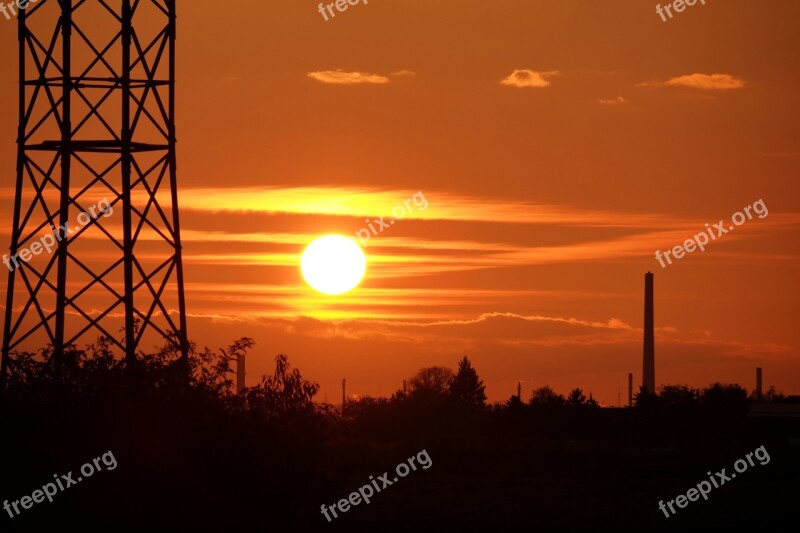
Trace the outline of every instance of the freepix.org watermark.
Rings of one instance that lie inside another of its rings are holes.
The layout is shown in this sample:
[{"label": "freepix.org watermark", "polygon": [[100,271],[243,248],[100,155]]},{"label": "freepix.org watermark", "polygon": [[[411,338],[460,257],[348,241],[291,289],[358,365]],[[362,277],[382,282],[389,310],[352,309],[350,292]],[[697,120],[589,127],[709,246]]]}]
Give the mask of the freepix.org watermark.
[{"label": "freepix.org watermark", "polygon": [[675,0],[662,7],[660,3],[656,7],[656,12],[661,18],[664,23],[668,20],[664,13],[666,12],[670,20],[674,17],[672,9],[677,13],[683,12],[687,6],[690,7],[694,6],[699,1],[701,5],[706,5],[706,0]]},{"label": "freepix.org watermark", "polygon": [[7,4],[2,0],[0,0],[0,12],[5,16],[6,20],[11,20],[12,16],[17,16],[19,11],[26,10],[29,6],[38,2],[40,0],[12,0]]},{"label": "freepix.org watermark", "polygon": [[718,488],[736,477],[737,473],[744,473],[748,468],[748,466],[755,466],[753,459],[754,454],[761,465],[767,465],[770,461],[770,457],[763,444],[753,452],[746,454],[744,459],[738,459],[734,464],[735,473],[732,473],[728,476],[725,468],[713,475],[707,471],[710,481],[705,480],[697,484],[696,488],[692,488],[688,490],[685,496],[683,494],[679,495],[674,499],[666,502],[672,515],[668,513],[663,500],[659,501],[658,506],[667,518],[677,513],[672,504],[674,503],[680,508],[686,508],[689,502],[697,501],[701,495],[704,500],[708,500],[708,495],[713,488]]},{"label": "freepix.org watermark", "polygon": [[[328,14],[330,14],[330,18],[335,18],[336,14],[334,11],[334,6],[339,13],[345,12],[350,6],[354,6],[361,2],[362,0],[337,0],[334,2],[328,3],[326,7],[323,3],[319,3],[318,10],[326,22],[329,20]],[[368,5],[368,0],[364,0],[363,1],[364,5]]]},{"label": "freepix.org watermark", "polygon": [[83,465],[80,469],[81,476],[73,480],[73,473],[70,472],[65,475],[54,474],[54,482],[47,483],[40,489],[34,490],[30,496],[27,495],[17,500],[10,502],[6,499],[3,503],[3,507],[12,519],[20,514],[19,506],[24,510],[31,509],[35,503],[41,503],[46,499],[52,504],[53,498],[59,491],[63,491],[75,484],[82,481],[84,477],[89,478],[95,473],[103,470],[103,465],[107,466],[107,470],[112,471],[116,469],[118,464],[112,452],[108,451],[102,455]]},{"label": "freepix.org watermark", "polygon": [[410,205],[413,199],[414,206],[418,207],[420,212],[428,208],[428,201],[420,190],[417,194],[405,201],[405,205],[397,205],[392,210],[393,219],[389,219],[388,222],[384,222],[384,215],[370,222],[370,218],[365,220],[368,226],[355,232],[355,236],[360,242],[363,247],[367,247],[367,243],[373,235],[377,235],[395,224],[396,220],[400,220],[404,218],[407,213],[411,213],[415,210]]},{"label": "freepix.org watermark", "polygon": [[668,264],[672,264],[671,253],[675,259],[682,259],[685,254],[693,252],[699,248],[703,253],[705,250],[705,245],[714,240],[734,230],[735,226],[739,226],[748,220],[753,220],[753,212],[761,219],[767,217],[769,213],[767,208],[763,200],[760,199],[750,206],[744,207],[742,211],[734,213],[731,218],[732,225],[726,225],[724,220],[719,220],[719,222],[710,226],[707,222],[706,225],[706,231],[696,234],[691,239],[687,239],[682,245],[677,245],[673,249],[662,252],[658,249],[655,253],[655,260],[656,258],[664,269],[667,265],[663,262],[665,258]]},{"label": "freepix.org watermark", "polygon": [[412,470],[417,471],[417,466],[415,463],[415,459],[425,471],[432,466],[432,461],[426,450],[424,449],[416,455],[411,457],[405,462],[398,464],[395,470],[397,475],[390,481],[388,472],[384,472],[376,481],[373,476],[369,476],[371,483],[366,484],[359,488],[357,492],[352,492],[347,499],[342,499],[330,506],[321,505],[321,512],[330,523],[333,520],[328,513],[330,511],[334,518],[338,518],[337,509],[343,513],[348,511],[351,505],[354,506],[359,505],[363,500],[366,504],[370,504],[370,500],[376,493],[398,481],[401,477],[406,477]]},{"label": "freepix.org watermark", "polygon": [[69,229],[69,222],[56,229],[55,226],[49,226],[53,231],[42,236],[39,241],[33,242],[28,248],[24,248],[19,251],[9,259],[7,254],[3,254],[2,261],[11,272],[20,266],[19,261],[28,262],[33,256],[37,256],[44,251],[51,253],[53,248],[60,242],[98,218],[101,214],[105,219],[113,214],[113,209],[108,200],[104,198],[94,206],[91,206],[87,212],[82,212],[76,217],[79,225],[78,229]]}]

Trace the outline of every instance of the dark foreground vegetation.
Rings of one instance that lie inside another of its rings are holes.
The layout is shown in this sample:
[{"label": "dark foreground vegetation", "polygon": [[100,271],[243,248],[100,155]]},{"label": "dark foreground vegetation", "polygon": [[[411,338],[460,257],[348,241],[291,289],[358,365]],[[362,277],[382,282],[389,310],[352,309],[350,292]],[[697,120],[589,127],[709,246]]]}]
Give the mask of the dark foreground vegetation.
[{"label": "dark foreground vegetation", "polygon": [[[564,398],[547,387],[538,388],[527,402],[515,396],[501,404],[487,405],[479,376],[465,357],[454,371],[444,368],[422,369],[390,398],[364,398],[341,409],[313,402],[319,386],[303,378],[282,354],[276,358],[275,373],[238,395],[232,382],[235,358],[254,346],[246,337],[217,353],[192,347],[187,384],[174,350],[164,349],[130,368],[114,357],[108,343],[101,340],[85,350],[69,349],[57,375],[47,349],[37,354],[20,354],[10,371],[0,412],[0,500],[18,500],[53,480],[54,474],[76,473],[85,462],[112,450],[119,467],[100,472],[12,518],[0,508],[0,531],[84,530],[151,531],[402,531],[504,531],[521,528],[543,531],[701,531],[794,530],[797,523],[800,474],[798,418],[748,417],[753,400],[740,386],[716,384],[700,391],[680,386],[663,387],[658,395],[638,394],[634,408],[602,409],[578,388]],[[771,462],[755,466],[667,519],[658,507],[658,501],[674,499],[724,467],[730,474],[734,462],[763,445]],[[395,466],[425,449],[433,466],[417,470],[329,523],[321,513],[320,505],[332,505],[387,471],[393,479]],[[772,390],[764,401],[786,401]]]}]

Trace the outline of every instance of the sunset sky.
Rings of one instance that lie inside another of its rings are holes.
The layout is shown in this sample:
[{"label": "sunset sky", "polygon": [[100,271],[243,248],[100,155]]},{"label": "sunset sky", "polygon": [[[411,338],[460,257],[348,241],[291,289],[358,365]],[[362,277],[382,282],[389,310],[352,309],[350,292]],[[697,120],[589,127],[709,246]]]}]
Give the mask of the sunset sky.
[{"label": "sunset sky", "polygon": [[[548,384],[562,394],[577,386],[609,406],[626,401],[628,371],[641,383],[644,273],[655,273],[656,382],[702,387],[718,380],[754,388],[755,367],[764,367],[764,383],[800,395],[800,132],[799,3],[794,0],[706,0],[663,23],[652,2],[567,0],[369,0],[325,22],[313,0],[178,1],[178,166],[190,339],[216,349],[246,335],[258,343],[248,363],[248,385],[255,384],[280,352],[322,387],[318,399],[338,404],[344,377],[351,395],[389,395],[422,366],[450,366],[467,354],[486,384],[490,401],[507,400],[521,380],[525,400],[532,388]],[[338,297],[317,293],[304,282],[299,269],[301,251],[316,237],[333,233],[350,236],[420,192],[427,203],[367,242],[367,275],[359,287]],[[0,241],[8,250],[16,157],[17,97],[16,22],[0,19]],[[749,221],[663,269],[653,255],[681,243],[761,199],[770,214]]]}]

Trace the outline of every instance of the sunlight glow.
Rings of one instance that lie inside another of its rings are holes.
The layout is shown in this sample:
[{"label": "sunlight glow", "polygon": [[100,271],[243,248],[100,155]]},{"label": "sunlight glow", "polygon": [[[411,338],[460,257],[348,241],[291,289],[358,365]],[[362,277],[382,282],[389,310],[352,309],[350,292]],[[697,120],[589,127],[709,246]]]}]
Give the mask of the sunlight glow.
[{"label": "sunlight glow", "polygon": [[366,259],[360,246],[352,239],[337,235],[327,235],[314,240],[304,251],[301,261],[301,270],[304,278],[311,287],[320,292],[331,295],[338,295],[351,290],[359,284],[366,270]]}]

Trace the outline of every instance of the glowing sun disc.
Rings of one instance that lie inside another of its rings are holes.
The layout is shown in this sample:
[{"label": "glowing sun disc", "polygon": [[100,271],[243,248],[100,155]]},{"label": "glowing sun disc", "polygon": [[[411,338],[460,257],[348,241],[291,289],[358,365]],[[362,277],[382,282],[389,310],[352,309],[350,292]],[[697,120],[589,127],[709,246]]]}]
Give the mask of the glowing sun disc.
[{"label": "glowing sun disc", "polygon": [[337,295],[351,290],[358,285],[364,275],[366,268],[366,259],[361,248],[354,240],[338,235],[328,235],[315,239],[304,251],[301,260],[301,271],[304,278],[311,287],[320,292],[331,295]]}]

